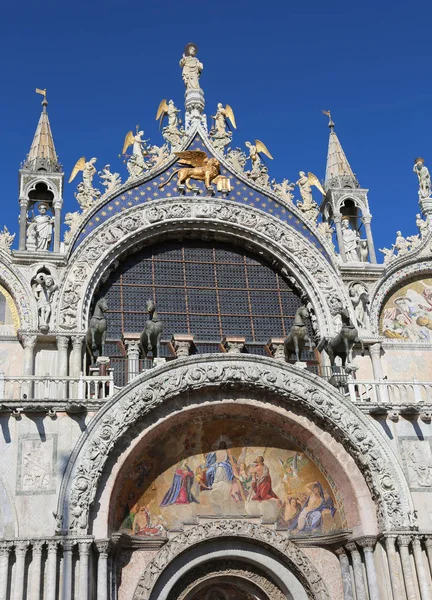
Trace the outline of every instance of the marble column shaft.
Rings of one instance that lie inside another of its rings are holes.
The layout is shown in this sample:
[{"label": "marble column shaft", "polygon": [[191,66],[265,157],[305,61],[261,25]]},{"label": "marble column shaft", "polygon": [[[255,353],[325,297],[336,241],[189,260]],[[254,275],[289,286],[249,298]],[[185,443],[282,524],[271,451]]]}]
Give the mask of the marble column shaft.
[{"label": "marble column shaft", "polygon": [[426,538],[425,543],[426,549],[429,565],[429,567],[431,575],[432,577],[432,538]]},{"label": "marble column shaft", "polygon": [[79,542],[79,600],[88,600],[89,588],[89,555],[91,544],[90,540],[83,542]]},{"label": "marble column shaft", "polygon": [[359,544],[362,546],[365,560],[366,569],[369,593],[370,600],[380,600],[380,593],[378,584],[378,580],[376,571],[374,559],[374,547],[377,541],[368,538],[361,540],[359,540]]},{"label": "marble column shaft", "polygon": [[344,596],[344,600],[354,600],[354,596],[353,585],[350,570],[349,559],[344,549],[342,548],[335,551],[339,559],[341,570],[343,589]]},{"label": "marble column shaft", "polygon": [[62,203],[58,201],[54,203],[54,245],[53,249],[55,253],[60,251],[60,244],[61,222],[61,211]]},{"label": "marble column shaft", "polygon": [[62,589],[62,600],[72,600],[72,561],[73,549],[75,542],[71,540],[66,540],[62,543],[63,549],[63,566]]},{"label": "marble column shaft", "polygon": [[395,543],[396,539],[395,536],[390,536],[385,538],[385,544],[390,576],[391,585],[393,594],[393,600],[403,600],[402,590],[403,588],[403,577],[399,567],[398,559],[395,547]]},{"label": "marble column shaft", "polygon": [[[57,368],[58,376],[62,378],[67,377],[68,373],[68,355],[69,337],[61,335],[56,338],[57,343],[58,357],[58,366]],[[66,382],[59,382],[59,399],[66,399]]]},{"label": "marble column shaft", "polygon": [[47,588],[45,600],[57,600],[56,592],[57,582],[57,559],[58,541],[53,541],[48,543],[48,554],[46,572],[46,586]]},{"label": "marble column shaft", "polygon": [[5,542],[0,542],[0,600],[7,600],[8,573],[9,571],[9,558],[12,547],[9,543]]},{"label": "marble column shaft", "polygon": [[370,261],[373,265],[377,263],[376,254],[373,241],[371,226],[371,219],[372,219],[371,215],[364,215],[362,220],[365,226],[365,230],[368,247]]},{"label": "marble column shaft", "polygon": [[100,540],[95,543],[99,553],[97,571],[97,600],[108,600],[108,558],[109,540]]},{"label": "marble column shaft", "polygon": [[363,567],[360,554],[357,547],[355,543],[350,543],[345,546],[350,552],[352,560],[356,592],[356,600],[368,600],[367,596],[367,592],[364,578]]},{"label": "marble column shaft", "polygon": [[16,559],[15,568],[15,573],[13,587],[12,592],[12,596],[13,600],[23,600],[24,588],[25,566],[25,561],[28,548],[28,541],[17,541],[15,545],[15,555]]},{"label": "marble column shaft", "polygon": [[432,595],[429,583],[427,579],[426,571],[422,552],[421,541],[418,537],[415,537],[412,542],[413,551],[414,555],[417,574],[420,591],[422,600],[431,600]]},{"label": "marble column shaft", "polygon": [[31,600],[40,600],[41,584],[42,551],[45,541],[34,541],[32,544],[32,558],[31,571],[32,569],[31,583],[30,596]]},{"label": "marble column shaft", "polygon": [[26,248],[27,219],[27,207],[28,203],[26,198],[20,198],[20,206],[19,229],[19,250],[23,252]]},{"label": "marble column shaft", "polygon": [[403,572],[405,583],[405,587],[408,600],[418,600],[416,591],[415,587],[408,546],[411,540],[410,536],[399,536],[398,539],[399,551],[401,558]]}]

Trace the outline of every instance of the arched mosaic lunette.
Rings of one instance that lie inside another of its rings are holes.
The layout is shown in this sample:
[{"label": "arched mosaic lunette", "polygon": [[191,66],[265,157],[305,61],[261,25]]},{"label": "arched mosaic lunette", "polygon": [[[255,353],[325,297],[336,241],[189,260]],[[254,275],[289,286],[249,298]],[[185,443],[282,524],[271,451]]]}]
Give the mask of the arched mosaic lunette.
[{"label": "arched mosaic lunette", "polygon": [[72,258],[60,285],[60,300],[56,318],[56,327],[64,329],[86,329],[91,299],[96,288],[101,280],[125,252],[130,252],[137,244],[148,243],[159,237],[194,232],[197,236],[208,235],[209,230],[215,235],[228,236],[236,243],[244,243],[254,247],[271,261],[277,260],[299,283],[312,303],[314,308],[321,336],[331,335],[334,331],[334,317],[342,307],[351,306],[345,292],[338,283],[336,272],[311,244],[289,226],[253,208],[236,205],[230,201],[216,199],[206,202],[198,202],[193,198],[184,198],[180,204],[168,199],[156,201],[148,206],[136,206],[113,218],[89,236]]},{"label": "arched mosaic lunette", "polygon": [[117,394],[100,410],[81,437],[71,456],[61,487],[57,514],[62,516],[63,528],[84,533],[88,532],[88,520],[90,507],[95,497],[103,469],[110,453],[119,440],[138,419],[163,405],[171,399],[192,391],[211,389],[222,389],[227,385],[242,392],[246,390],[261,390],[299,408],[312,418],[322,422],[345,447],[360,468],[371,491],[373,498],[377,500],[379,522],[382,529],[398,529],[409,525],[408,513],[412,508],[412,501],[402,469],[385,439],[369,422],[365,416],[333,387],[320,378],[288,364],[264,357],[237,354],[232,356],[226,355],[201,355],[177,360],[142,374]]},{"label": "arched mosaic lunette", "polygon": [[176,535],[165,544],[147,566],[138,584],[132,600],[150,600],[152,596],[152,591],[165,568],[177,557],[190,548],[214,539],[229,538],[238,538],[252,541],[267,548],[292,569],[302,582],[314,600],[330,600],[330,596],[320,574],[300,548],[286,537],[267,527],[246,521],[232,520],[219,520],[193,527]]}]

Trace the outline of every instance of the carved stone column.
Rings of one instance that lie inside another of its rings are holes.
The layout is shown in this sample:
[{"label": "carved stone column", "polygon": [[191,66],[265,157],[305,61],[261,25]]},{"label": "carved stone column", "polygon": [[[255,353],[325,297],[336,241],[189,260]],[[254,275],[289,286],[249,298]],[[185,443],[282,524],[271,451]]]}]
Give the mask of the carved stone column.
[{"label": "carved stone column", "polygon": [[41,584],[41,572],[42,552],[45,542],[41,540],[32,542],[32,563],[31,567],[32,571],[31,583],[30,596],[31,600],[40,600]]},{"label": "carved stone column", "polygon": [[365,215],[363,215],[362,219],[365,226],[365,230],[368,247],[369,253],[370,262],[376,265],[377,261],[373,240],[371,228],[371,223],[372,217],[369,213]]},{"label": "carved stone column", "polygon": [[431,574],[432,574],[432,538],[426,538],[425,541],[426,550]]},{"label": "carved stone column", "polygon": [[227,336],[222,339],[222,345],[227,353],[235,353],[237,354],[242,352],[245,346],[245,338],[240,336]]},{"label": "carved stone column", "polygon": [[344,600],[354,600],[354,596],[353,585],[351,577],[349,562],[348,556],[343,548],[340,548],[335,551],[339,559],[341,569],[343,588],[344,596]]},{"label": "carved stone column", "polygon": [[190,334],[174,334],[171,340],[171,344],[175,352],[176,358],[180,358],[189,356],[192,352],[194,347],[194,336]]},{"label": "carved stone column", "polygon": [[412,542],[413,551],[414,555],[417,574],[420,591],[422,600],[429,600],[432,596],[431,590],[427,578],[422,551],[421,542],[420,538],[415,537]]},{"label": "carved stone column", "polygon": [[385,538],[385,542],[387,558],[389,567],[390,577],[393,595],[393,600],[403,600],[402,591],[403,583],[402,574],[399,567],[398,559],[395,547],[396,536],[389,536]]},{"label": "carved stone column", "polygon": [[72,349],[71,372],[71,376],[78,378],[83,370],[82,353],[83,355],[83,343],[85,338],[85,334],[77,334],[71,336],[72,342]]},{"label": "carved stone column", "polygon": [[376,543],[376,539],[372,538],[364,538],[358,541],[359,544],[363,549],[365,560],[370,600],[380,600],[380,595],[374,559],[374,548]]},{"label": "carved stone column", "polygon": [[355,584],[356,592],[356,600],[367,600],[367,593],[365,585],[362,562],[361,557],[356,544],[352,542],[346,545],[346,548],[350,551],[352,562],[353,567]]},{"label": "carved stone column", "polygon": [[131,339],[124,339],[124,343],[126,347],[127,354],[128,360],[128,381],[130,381],[139,375],[139,359],[140,349],[139,340]]},{"label": "carved stone column", "polygon": [[20,205],[19,228],[19,250],[22,251],[26,250],[26,244],[27,222],[27,205],[28,203],[26,198],[20,198]]},{"label": "carved stone column", "polygon": [[46,572],[46,584],[47,588],[45,600],[57,600],[56,596],[57,574],[57,557],[58,541],[50,541],[48,544],[48,554]]},{"label": "carved stone column", "polygon": [[398,543],[401,559],[403,572],[407,597],[408,600],[417,600],[417,596],[415,588],[409,553],[408,547],[411,541],[411,537],[407,535],[405,536],[398,536]]},{"label": "carved stone column", "polygon": [[268,341],[267,345],[272,355],[276,360],[285,361],[284,342],[284,337],[279,337],[277,338],[272,338]]},{"label": "carved stone column", "polygon": [[12,547],[9,542],[0,542],[0,600],[7,600],[7,587],[8,583],[9,561],[9,557]]},{"label": "carved stone column", "polygon": [[[67,377],[68,373],[68,355],[69,337],[64,335],[60,335],[56,337],[58,354],[57,373],[60,378]],[[60,380],[58,392],[59,399],[66,399],[66,382]]]},{"label": "carved stone column", "polygon": [[54,252],[60,252],[60,243],[61,221],[61,214],[62,202],[57,200],[54,204]]},{"label": "carved stone column", "polygon": [[338,245],[339,252],[340,256],[341,254],[342,262],[346,262],[346,257],[343,239],[342,233],[341,222],[342,218],[341,215],[334,215],[333,221],[334,221],[335,226]]},{"label": "carved stone column", "polygon": [[23,334],[21,337],[24,348],[24,356],[23,375],[30,376],[34,375],[34,349],[36,344],[37,336],[34,334]]},{"label": "carved stone column", "polygon": [[97,600],[108,600],[108,571],[107,566],[108,560],[109,540],[96,540],[96,546],[99,553],[98,561],[97,576]]},{"label": "carved stone column", "polygon": [[79,543],[79,594],[78,596],[80,600],[88,600],[89,586],[89,553],[91,545],[91,541],[84,541]]},{"label": "carved stone column", "polygon": [[62,542],[63,552],[63,565],[62,588],[62,600],[72,600],[72,558],[75,541],[71,540],[65,540]]},{"label": "carved stone column", "polygon": [[16,559],[15,570],[15,574],[12,592],[12,596],[13,600],[23,600],[24,585],[25,569],[25,562],[28,546],[28,541],[17,541],[15,545],[15,555]]}]

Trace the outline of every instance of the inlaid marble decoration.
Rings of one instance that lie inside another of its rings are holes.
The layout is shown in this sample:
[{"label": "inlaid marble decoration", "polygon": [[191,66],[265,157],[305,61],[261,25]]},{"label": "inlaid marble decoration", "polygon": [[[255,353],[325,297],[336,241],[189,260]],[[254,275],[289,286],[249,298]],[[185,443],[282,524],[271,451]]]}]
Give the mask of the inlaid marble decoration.
[{"label": "inlaid marble decoration", "polygon": [[332,533],[342,529],[343,511],[338,493],[313,461],[292,442],[273,430],[259,427],[245,421],[235,419],[196,423],[192,426],[175,430],[142,453],[135,456],[130,465],[120,476],[114,496],[114,513],[112,517],[112,528],[132,535],[145,536],[161,536],[167,530],[180,528],[183,523],[195,522],[198,516],[207,516],[261,518],[267,522],[276,522],[278,528],[287,530],[290,535],[311,535]]},{"label": "inlaid marble decoration", "polygon": [[55,493],[55,488],[54,467],[56,463],[57,447],[57,435],[50,434],[42,437],[38,435],[24,435],[19,439],[18,460],[17,487],[17,494],[25,495],[42,494],[50,494]]},{"label": "inlaid marble decoration", "polygon": [[432,278],[428,278],[414,281],[401,288],[390,297],[386,303],[381,318],[381,330],[384,336],[393,340],[399,340],[407,342],[423,342],[432,343]]}]

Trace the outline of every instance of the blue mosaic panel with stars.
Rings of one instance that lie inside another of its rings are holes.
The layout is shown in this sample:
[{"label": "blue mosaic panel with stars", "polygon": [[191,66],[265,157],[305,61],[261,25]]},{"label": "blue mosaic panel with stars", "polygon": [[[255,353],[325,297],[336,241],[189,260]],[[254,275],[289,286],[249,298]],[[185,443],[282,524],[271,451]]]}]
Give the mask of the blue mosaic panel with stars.
[{"label": "blue mosaic panel with stars", "polygon": [[[73,246],[74,251],[90,233],[114,215],[120,213],[137,204],[143,204],[155,200],[173,197],[178,199],[177,180],[175,176],[160,190],[159,185],[167,180],[179,167],[178,163],[174,163],[165,171],[154,178],[110,200],[97,211],[85,225]],[[253,207],[262,211],[287,223],[297,231],[319,250],[326,260],[330,260],[328,253],[321,243],[314,234],[290,209],[256,190],[251,186],[237,178],[234,171],[229,171],[221,164],[221,175],[229,177],[232,190],[228,197],[229,200]],[[208,150],[203,143],[200,137],[196,135],[187,149],[204,151],[208,156]],[[201,197],[208,195],[203,182],[194,180],[193,185],[201,190]],[[188,190],[187,195],[192,194]],[[219,193],[217,197],[223,197]]]}]

